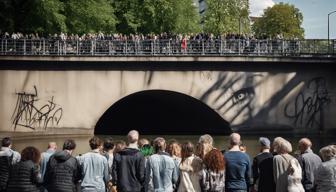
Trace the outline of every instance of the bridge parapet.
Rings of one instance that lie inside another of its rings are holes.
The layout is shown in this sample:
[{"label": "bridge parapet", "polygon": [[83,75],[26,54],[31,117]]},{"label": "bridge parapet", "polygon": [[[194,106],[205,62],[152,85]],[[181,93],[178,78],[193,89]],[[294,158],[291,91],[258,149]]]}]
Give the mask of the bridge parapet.
[{"label": "bridge parapet", "polygon": [[268,40],[246,39],[224,39],[202,40],[187,40],[185,44],[180,40],[167,40],[163,39],[155,40],[70,40],[45,39],[1,39],[0,55],[33,55],[56,56],[142,56],[146,55],[157,56],[205,55],[232,56],[236,55],[243,56],[312,56],[316,55],[325,56],[336,56],[336,40],[332,40],[329,44],[328,40],[318,39],[290,40],[278,39]]}]

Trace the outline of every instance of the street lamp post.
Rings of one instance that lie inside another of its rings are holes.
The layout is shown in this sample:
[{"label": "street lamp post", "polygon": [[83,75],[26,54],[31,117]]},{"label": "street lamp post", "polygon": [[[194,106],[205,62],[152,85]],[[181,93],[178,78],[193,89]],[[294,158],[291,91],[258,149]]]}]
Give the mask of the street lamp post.
[{"label": "street lamp post", "polygon": [[329,25],[329,21],[330,19],[329,18],[331,14],[336,13],[336,11],[331,11],[333,12],[328,13],[328,52],[330,52],[330,36],[329,27],[330,29]]}]

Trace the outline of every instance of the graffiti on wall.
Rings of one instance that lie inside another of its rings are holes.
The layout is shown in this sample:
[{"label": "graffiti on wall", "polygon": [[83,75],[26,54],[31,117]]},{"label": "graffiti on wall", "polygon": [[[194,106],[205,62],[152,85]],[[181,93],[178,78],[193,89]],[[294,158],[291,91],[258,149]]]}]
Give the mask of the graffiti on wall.
[{"label": "graffiti on wall", "polygon": [[284,110],[285,116],[289,118],[293,119],[295,126],[305,126],[306,128],[311,127],[318,127],[321,131],[323,128],[323,111],[326,106],[331,102],[330,95],[328,91],[326,82],[325,78],[321,77],[317,77],[310,80],[306,85],[303,90],[299,92],[294,101],[287,103]]},{"label": "graffiti on wall", "polygon": [[14,131],[19,126],[25,127],[30,129],[35,130],[39,128],[44,130],[50,126],[54,126],[58,125],[62,117],[63,112],[62,108],[57,105],[54,101],[54,97],[53,96],[48,100],[46,104],[40,106],[41,102],[38,97],[38,92],[36,86],[34,86],[34,92],[30,93],[22,92],[16,93],[17,99],[14,111],[12,115],[12,122],[14,126]]}]

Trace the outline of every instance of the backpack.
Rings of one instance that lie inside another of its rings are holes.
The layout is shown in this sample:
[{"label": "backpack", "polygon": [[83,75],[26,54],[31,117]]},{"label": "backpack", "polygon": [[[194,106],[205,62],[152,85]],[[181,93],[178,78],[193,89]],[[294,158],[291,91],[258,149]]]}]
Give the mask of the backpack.
[{"label": "backpack", "polygon": [[12,166],[12,162],[14,154],[13,152],[11,156],[1,156],[0,159],[0,191],[5,190],[7,187],[8,182],[9,178],[10,170]]}]

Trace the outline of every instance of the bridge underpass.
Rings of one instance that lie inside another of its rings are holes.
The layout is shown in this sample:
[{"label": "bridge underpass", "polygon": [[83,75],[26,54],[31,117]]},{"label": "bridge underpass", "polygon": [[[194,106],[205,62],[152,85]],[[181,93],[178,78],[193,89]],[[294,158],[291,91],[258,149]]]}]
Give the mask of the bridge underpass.
[{"label": "bridge underpass", "polygon": [[335,62],[334,58],[316,57],[305,58],[271,57],[108,57],[21,57],[1,56],[0,61],[0,87],[2,91],[0,95],[0,131],[5,134],[22,135],[92,134],[94,133],[123,134],[130,129],[137,129],[147,134],[199,134],[204,133],[227,134],[232,130],[252,134],[264,133],[309,134],[327,134],[336,130],[336,122],[333,117],[336,111],[335,100],[336,78],[331,69]]}]

